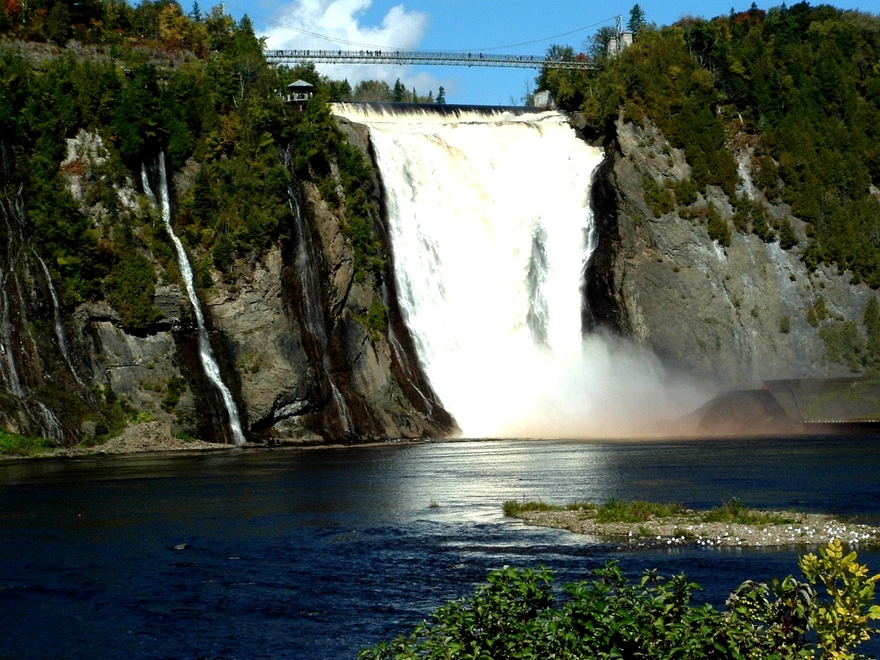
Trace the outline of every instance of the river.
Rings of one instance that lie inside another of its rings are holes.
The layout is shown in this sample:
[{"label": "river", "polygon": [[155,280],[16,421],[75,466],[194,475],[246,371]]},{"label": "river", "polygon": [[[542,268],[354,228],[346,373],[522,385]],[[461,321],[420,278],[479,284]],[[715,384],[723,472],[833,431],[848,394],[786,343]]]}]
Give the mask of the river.
[{"label": "river", "polygon": [[[827,512],[880,522],[880,437],[633,442],[485,441],[396,444],[358,448],[260,451],[9,461],[0,465],[0,658],[297,658],[302,660],[356,658],[358,650],[410,629],[446,600],[470,594],[489,570],[505,565],[546,566],[557,571],[559,583],[581,578],[611,558],[619,558],[627,575],[656,565],[666,575],[683,572],[704,586],[697,599],[719,604],[742,581],[797,573],[797,551],[689,548],[629,551],[557,530],[530,528],[502,516],[501,502],[522,497],[560,503],[574,499],[643,498],[709,508],[735,496],[748,505]],[[880,552],[863,550],[859,555],[875,573],[880,569]]]}]

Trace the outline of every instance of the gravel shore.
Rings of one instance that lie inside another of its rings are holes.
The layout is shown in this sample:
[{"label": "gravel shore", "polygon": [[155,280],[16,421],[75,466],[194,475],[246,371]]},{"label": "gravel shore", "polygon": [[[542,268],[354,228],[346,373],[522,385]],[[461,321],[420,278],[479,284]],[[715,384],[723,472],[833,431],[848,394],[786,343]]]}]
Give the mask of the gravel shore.
[{"label": "gravel shore", "polygon": [[199,451],[206,450],[221,451],[233,449],[232,445],[213,443],[197,440],[183,440],[172,436],[169,425],[155,421],[138,423],[128,427],[118,436],[104,443],[87,446],[82,444],[60,449],[39,453],[38,457],[67,456],[87,456],[91,455],[178,451]]},{"label": "gravel shore", "polygon": [[530,525],[558,528],[593,537],[598,541],[614,542],[630,548],[667,546],[742,547],[795,547],[822,546],[834,539],[840,539],[844,544],[860,547],[880,546],[880,528],[843,521],[827,515],[785,512],[778,512],[797,522],[782,524],[748,525],[735,523],[699,522],[697,514],[671,518],[654,519],[639,523],[598,523],[582,510],[562,511],[529,511],[519,513],[515,516]]}]

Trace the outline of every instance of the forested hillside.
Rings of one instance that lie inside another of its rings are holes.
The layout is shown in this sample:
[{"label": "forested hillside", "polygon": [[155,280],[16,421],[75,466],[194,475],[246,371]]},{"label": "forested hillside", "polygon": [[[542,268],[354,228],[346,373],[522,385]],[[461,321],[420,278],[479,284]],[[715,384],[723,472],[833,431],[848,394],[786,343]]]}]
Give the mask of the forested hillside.
[{"label": "forested hillside", "polygon": [[[733,233],[758,236],[766,244],[775,243],[799,258],[809,272],[822,265],[836,269],[852,286],[864,281],[873,289],[880,287],[880,40],[880,18],[869,14],[801,3],[764,10],[756,8],[707,20],[687,17],[665,28],[636,23],[635,44],[613,57],[594,47],[598,74],[546,69],[537,80],[539,88],[549,88],[564,109],[581,112],[588,132],[596,136],[614,135],[616,121],[633,122],[640,130],[657,128],[667,142],[661,154],[642,144],[646,160],[667,159],[672,166],[670,147],[681,150],[690,169],[687,177],[673,176],[668,172],[642,178],[644,200],[656,219],[671,213],[705,227],[710,237],[727,249]],[[846,364],[851,371],[876,370],[880,361],[880,337],[876,329],[874,304],[859,313],[831,313],[818,291],[801,314],[822,335],[830,361]],[[785,315],[778,323],[786,334],[792,321]],[[723,196],[708,205],[711,190]],[[573,49],[556,49],[573,58]]]},{"label": "forested hillside", "polygon": [[[659,126],[673,146],[682,148],[692,169],[692,182],[696,191],[715,184],[733,198],[740,174],[727,143],[736,139],[752,147],[752,178],[768,201],[789,203],[792,213],[809,224],[804,256],[808,264],[829,263],[852,273],[854,283],[864,279],[874,288],[880,287],[880,65],[880,18],[868,14],[800,3],[764,11],[756,8],[708,20],[684,18],[672,26],[659,29],[644,26],[638,31],[635,44],[617,57],[601,56],[598,76],[568,71],[546,71],[538,83],[552,90],[558,102],[567,109],[583,111],[595,132],[605,131],[623,107],[626,118],[640,124],[646,117]],[[756,233],[766,241],[778,240],[788,249],[797,243],[788,226],[775,226],[744,198],[737,198],[736,230]],[[684,186],[668,191],[682,206],[693,202],[694,188]]]},{"label": "forested hillside", "polygon": [[[189,337],[194,328],[172,245],[146,183],[163,153],[172,177],[174,226],[192,261],[199,297],[213,305],[214,344],[252,435],[350,439],[356,428],[361,437],[425,433],[397,386],[418,377],[418,367],[406,363],[406,329],[398,328],[393,356],[383,335],[389,318],[384,305],[387,261],[380,246],[374,171],[361,151],[343,138],[327,103],[355,93],[346,82],[327,81],[311,67],[269,67],[247,16],[237,22],[218,7],[185,15],[177,2],[147,0],[134,7],[123,1],[50,2],[0,3],[0,218],[7,248],[2,265],[8,295],[0,299],[0,423],[9,430],[50,435],[57,441],[107,435],[131,419],[160,419],[182,434],[213,437],[221,416],[207,422],[212,394],[202,375]],[[302,105],[284,101],[288,83],[303,79],[315,86],[316,94]],[[423,383],[415,388],[421,401],[430,388]]]},{"label": "forested hillside", "polygon": [[[246,17],[237,23],[217,7],[207,15],[184,16],[176,2],[145,2],[134,9],[126,3],[78,3],[75,16],[60,2],[42,9],[29,4],[22,21],[9,3],[1,23],[9,36],[65,43],[71,37],[82,41],[51,58],[34,44],[7,43],[0,51],[0,125],[5,153],[5,193],[22,190],[38,248],[62,280],[67,305],[103,296],[119,306],[128,329],[143,329],[158,318],[152,303],[152,269],[137,250],[145,246],[162,259],[162,266],[174,278],[173,253],[166,237],[149,215],[120,201],[119,190],[127,177],[138,179],[140,167],[164,151],[176,172],[192,157],[200,164],[194,184],[179,201],[178,220],[186,244],[198,253],[202,270],[212,265],[228,273],[237,259],[261,252],[289,229],[288,179],[280,152],[293,142],[295,172],[324,185],[328,200],[335,198],[335,183],[329,186],[330,161],[341,163],[352,230],[368,257],[376,252],[358,221],[357,205],[365,196],[355,190],[369,182],[363,161],[340,139],[326,108],[328,90],[312,69],[269,68],[262,57],[262,47]],[[67,141],[81,129],[97,135],[108,152],[99,181],[82,203],[101,218],[95,227],[70,196],[62,182]],[[284,104],[278,91],[297,78],[307,78],[322,89],[304,113]]]}]

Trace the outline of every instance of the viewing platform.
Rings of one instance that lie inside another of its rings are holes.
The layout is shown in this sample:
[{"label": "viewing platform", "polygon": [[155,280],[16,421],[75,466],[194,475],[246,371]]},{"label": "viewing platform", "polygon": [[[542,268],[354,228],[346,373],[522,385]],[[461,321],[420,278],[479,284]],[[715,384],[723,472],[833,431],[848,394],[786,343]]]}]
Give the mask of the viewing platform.
[{"label": "viewing platform", "polygon": [[564,60],[532,55],[505,55],[481,53],[415,51],[397,50],[265,50],[264,54],[269,63],[290,64],[297,64],[309,62],[325,64],[378,64],[467,66],[536,69],[550,68],[574,70],[594,70],[596,65],[586,59]]}]

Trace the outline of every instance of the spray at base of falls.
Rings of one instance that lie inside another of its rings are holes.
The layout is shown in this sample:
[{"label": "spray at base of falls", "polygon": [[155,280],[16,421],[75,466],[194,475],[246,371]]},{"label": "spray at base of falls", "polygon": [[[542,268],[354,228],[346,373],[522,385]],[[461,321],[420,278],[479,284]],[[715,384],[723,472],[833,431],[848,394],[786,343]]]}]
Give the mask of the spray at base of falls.
[{"label": "spray at base of falls", "polygon": [[672,406],[664,371],[655,356],[624,341],[599,335],[583,336],[582,319],[586,267],[596,242],[590,203],[591,180],[604,155],[578,138],[562,113],[459,108],[394,110],[393,106],[336,104],[333,113],[367,126],[384,187],[400,306],[424,370],[446,409],[455,417],[465,437],[594,437],[640,433]]},{"label": "spray at base of falls", "polygon": [[[160,188],[160,208],[165,227],[174,245],[180,272],[196,319],[198,334],[199,354],[206,376],[219,391],[229,418],[229,425],[236,445],[241,446],[246,442],[240,421],[238,410],[230,390],[223,381],[218,364],[211,348],[202,310],[194,286],[193,272],[182,243],[173,230],[171,222],[171,210],[164,157],[164,153],[160,153],[159,160]],[[142,181],[144,190],[151,202],[155,205],[156,199],[149,184],[146,168],[142,166]]]}]

